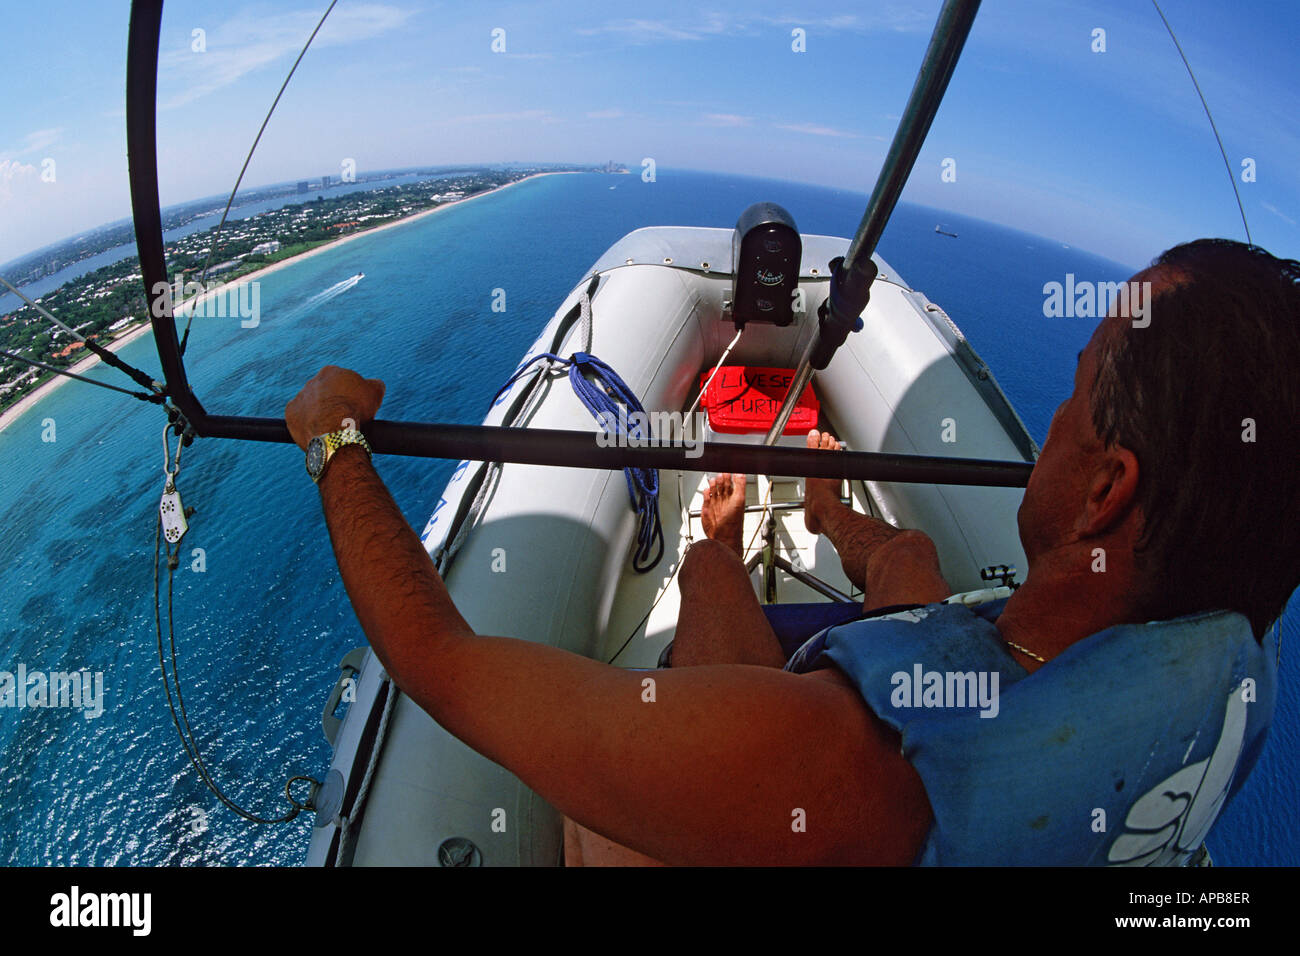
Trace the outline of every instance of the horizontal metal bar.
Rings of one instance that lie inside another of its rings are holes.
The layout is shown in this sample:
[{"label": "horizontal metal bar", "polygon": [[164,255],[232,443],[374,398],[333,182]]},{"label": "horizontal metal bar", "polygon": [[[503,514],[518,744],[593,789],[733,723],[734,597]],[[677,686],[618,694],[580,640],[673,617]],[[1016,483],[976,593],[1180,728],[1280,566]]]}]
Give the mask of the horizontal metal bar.
[{"label": "horizontal metal bar", "polygon": [[[598,444],[596,432],[402,422],[375,420],[362,429],[375,452],[392,455],[610,470],[634,467],[701,472],[735,472],[786,477],[810,477],[951,485],[1025,487],[1033,465],[1027,462],[987,460],[765,446],[717,442],[700,443],[692,447],[608,447]],[[192,425],[199,436],[274,442],[292,442],[283,419],[205,415]]]},{"label": "horizontal metal bar", "polygon": [[[765,505],[759,504],[747,505],[744,509],[744,513],[749,514],[768,511],[779,512],[802,510],[805,506],[802,501],[792,501],[790,502],[778,502]],[[839,503],[852,508],[852,499],[841,498]],[[702,511],[692,511],[688,513],[690,518],[701,518]]]},{"label": "horizontal metal bar", "polygon": [[798,581],[831,600],[849,603],[857,603],[854,598],[835,588],[806,571],[795,568],[790,561],[779,554],[774,554],[774,563],[776,567]]}]

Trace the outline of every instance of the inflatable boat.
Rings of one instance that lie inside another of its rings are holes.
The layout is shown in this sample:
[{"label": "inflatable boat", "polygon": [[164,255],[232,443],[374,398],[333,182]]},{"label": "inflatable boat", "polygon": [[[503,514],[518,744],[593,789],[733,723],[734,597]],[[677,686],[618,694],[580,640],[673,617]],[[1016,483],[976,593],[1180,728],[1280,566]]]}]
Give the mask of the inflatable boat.
[{"label": "inflatable boat", "polygon": [[[895,526],[923,528],[935,541],[946,580],[970,603],[1007,593],[1024,561],[1014,519],[1038,450],[990,372],[953,322],[874,253],[943,97],[978,8],[978,0],[946,0],[863,218],[852,239],[800,234],[789,211],[767,202],[741,210],[735,228],[643,227],[620,239],[579,279],[496,396],[486,395],[483,426],[374,420],[365,429],[374,453],[461,459],[420,536],[461,612],[477,632],[537,641],[619,667],[656,668],[674,636],[679,606],[676,576],[686,550],[704,535],[699,516],[711,470],[749,473],[742,552],[757,595],[788,651],[818,625],[860,614],[862,603],[827,541],[809,533],[801,518],[805,476],[840,478],[843,501]],[[553,865],[563,862],[562,819],[507,770],[463,746],[396,688],[373,653],[359,647],[345,656],[321,721],[333,753],[327,773],[291,778],[285,789],[293,808],[275,821],[255,816],[226,798],[204,770],[193,735],[176,726],[197,773],[229,809],[254,823],[288,822],[304,809],[316,814],[306,861],[314,865]],[[144,288],[168,288],[157,167],[157,81],[162,0],[134,0],[127,63],[127,126],[134,225]],[[103,353],[163,407],[178,451],[198,437],[270,442],[292,442],[284,419],[211,414],[190,388],[175,317],[165,296],[150,315],[164,382]],[[850,450],[837,453],[803,448],[811,427],[832,431]],[[170,472],[162,511],[183,515]],[[295,783],[311,785],[304,803],[290,793]]]},{"label": "inflatable boat", "polygon": [[[773,235],[784,211],[762,203],[757,222],[742,220],[736,229],[656,227],[636,230],[615,243],[577,283],[533,344],[484,419],[485,426],[601,432],[605,425],[571,385],[569,357],[595,356],[639,400],[650,427],[624,441],[762,443],[816,326],[814,317],[830,291],[827,263],[845,254],[849,239],[801,234],[790,314],[751,318],[737,336],[737,310],[744,305],[744,243],[748,234]],[[699,516],[709,473],[683,470],[658,472],[657,509],[662,556],[623,474],[614,471],[461,461],[421,535],[461,612],[477,632],[538,641],[621,667],[655,668],[673,635],[679,607],[675,571],[691,542],[704,537]],[[461,744],[393,686],[373,652],[360,648],[347,656],[323,717],[334,760],[315,799],[317,811],[307,862],[317,865],[556,865],[562,860],[561,817],[509,772]],[[812,378],[783,428],[778,444],[803,447],[809,425],[830,430],[854,451],[1033,462],[1039,451],[989,370],[948,316],[876,255],[876,275],[860,328]],[[959,593],[1009,586],[1025,558],[1015,529],[1022,488],[857,481],[844,483],[841,495],[857,509],[901,527],[923,527],[937,544],[945,577]],[[861,606],[828,541],[806,531],[802,517],[803,479],[761,474],[747,483],[745,558],[761,603],[815,619],[818,605]],[[752,270],[770,282],[777,269]]]},{"label": "inflatable boat", "polygon": [[[482,426],[374,420],[365,427],[373,453],[459,460],[420,537],[460,611],[477,632],[537,641],[619,667],[650,670],[667,664],[678,617],[677,572],[690,545],[704,537],[700,513],[712,471],[747,472],[742,557],[759,601],[787,653],[821,628],[861,615],[863,602],[827,541],[807,531],[801,511],[806,477],[839,478],[844,503],[897,527],[922,528],[934,542],[954,599],[973,605],[1009,594],[1024,563],[1015,518],[1038,450],[989,370],[944,311],[906,283],[875,251],[944,95],[978,9],[979,0],[945,0],[860,225],[851,239],[800,234],[790,213],[768,202],[744,209],[734,229],[657,227],[634,230],[609,248],[577,282],[497,394],[486,396]],[[255,816],[226,797],[203,766],[194,732],[171,712],[195,772],[225,807],[252,823],[289,823],[304,809],[315,814],[306,862],[315,865],[554,865],[563,862],[562,818],[510,772],[461,744],[397,689],[370,649],[358,647],[345,656],[321,721],[333,753],[327,773],[291,777],[284,790],[292,808],[275,820]],[[157,150],[157,76],[163,0],[133,0],[128,45],[126,119],[134,229],[162,382],[88,340],[87,348],[140,386],[133,395],[164,409],[164,485],[158,532],[167,523],[169,570],[186,523],[173,478],[182,448],[198,438],[291,443],[285,420],[211,413],[190,387],[172,303],[159,197]],[[168,677],[161,612],[154,619],[168,703],[181,700],[174,649]],[[850,449],[840,453],[803,448],[810,428],[832,431]],[[213,250],[262,133],[258,132],[228,199]],[[281,93],[334,5],[329,4],[285,79]],[[856,92],[841,89],[837,101],[852,109]],[[163,591],[155,574],[155,609]]]}]

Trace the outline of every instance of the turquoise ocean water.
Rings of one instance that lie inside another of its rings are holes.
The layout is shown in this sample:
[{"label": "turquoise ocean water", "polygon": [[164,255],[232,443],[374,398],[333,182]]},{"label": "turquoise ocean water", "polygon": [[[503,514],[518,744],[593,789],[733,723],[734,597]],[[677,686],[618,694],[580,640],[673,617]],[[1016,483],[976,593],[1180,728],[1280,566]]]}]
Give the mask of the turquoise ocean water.
[{"label": "turquoise ocean water", "polygon": [[[0,435],[0,645],[0,670],[103,672],[104,713],[91,721],[73,709],[0,710],[0,864],[296,864],[305,856],[311,816],[281,827],[252,827],[219,806],[197,779],[180,748],[160,685],[153,624],[152,568],[154,517],[162,488],[159,410],[121,396],[69,382]],[[383,418],[478,423],[492,396],[574,283],[612,242],[640,225],[730,226],[749,203],[770,199],[787,207],[803,232],[851,236],[867,197],[818,187],[669,170],[647,185],[636,176],[564,175],[541,178],[320,254],[268,276],[261,283],[262,324],[245,330],[236,319],[197,319],[186,359],[193,387],[210,412],[279,417],[287,400],[324,364],[344,365],[388,383]],[[320,730],[320,711],[344,653],[365,642],[339,580],[315,491],[293,446],[201,440],[186,450],[178,485],[194,515],[176,588],[176,630],[187,709],[209,767],[227,792],[256,813],[279,815],[288,774],[323,774],[330,756]],[[1097,320],[1044,318],[1042,285],[1066,277],[1119,281],[1134,271],[1053,241],[906,204],[899,208],[879,250],[910,284],[944,307],[986,360],[1040,444],[1055,407],[1070,392],[1075,359]],[[1295,663],[1283,654],[1279,708],[1268,749],[1245,789],[1216,825],[1209,844],[1219,864],[1297,864],[1300,821]],[[409,522],[421,529],[455,463],[391,457],[379,468]],[[151,336],[124,350],[128,362],[157,372]],[[1283,627],[1284,648],[1295,635],[1300,609],[1294,600]],[[495,288],[507,291],[507,312],[490,311]],[[193,548],[203,548],[206,571],[189,570]],[[329,291],[359,271],[366,278],[336,294]],[[99,366],[92,375],[117,383],[117,375]],[[56,441],[41,441],[52,419]],[[935,235],[936,222],[959,238]]]}]

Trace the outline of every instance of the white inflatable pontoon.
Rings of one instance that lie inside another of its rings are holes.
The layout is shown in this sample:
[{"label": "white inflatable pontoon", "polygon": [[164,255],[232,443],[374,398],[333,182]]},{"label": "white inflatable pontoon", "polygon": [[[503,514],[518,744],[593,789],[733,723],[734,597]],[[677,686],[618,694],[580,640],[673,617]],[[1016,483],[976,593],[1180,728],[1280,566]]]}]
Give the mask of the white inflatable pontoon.
[{"label": "white inflatable pontoon", "polygon": [[[533,640],[624,667],[653,669],[674,633],[679,606],[675,572],[690,542],[704,537],[698,515],[710,474],[660,471],[658,508],[665,542],[663,558],[648,574],[632,570],[638,523],[623,473],[584,469],[461,462],[422,535],[463,615],[479,633]],[[562,861],[561,818],[509,772],[461,744],[393,686],[369,649],[349,653],[324,715],[325,733],[334,749],[333,764],[316,798],[317,814],[308,856],[309,865],[556,865]],[[1032,462],[1039,451],[987,368],[944,312],[905,283],[888,264],[874,256],[878,270],[862,326],[811,380],[822,422],[852,450]],[[575,287],[519,364],[544,353],[590,352],[616,371],[650,412],[687,412],[735,335],[732,229],[657,227],[633,231],[609,249]],[[989,588],[993,566],[1025,567],[1015,519],[1023,491],[1016,488],[866,482],[845,482],[853,507],[896,525],[926,530],[937,545],[945,577],[957,592]],[[784,603],[858,599],[828,541],[805,531],[801,509],[803,480],[757,475],[747,483],[746,557],[760,602]],[[803,240],[793,323],[783,326],[750,321],[726,359],[726,366],[792,369],[798,364],[830,285],[826,264],[849,248],[847,239],[808,235]],[[601,432],[591,413],[576,397],[562,368],[525,373],[494,405],[484,424]],[[763,433],[719,435],[700,417],[691,439],[762,443]],[[782,437],[782,444],[804,445],[803,431]]]}]

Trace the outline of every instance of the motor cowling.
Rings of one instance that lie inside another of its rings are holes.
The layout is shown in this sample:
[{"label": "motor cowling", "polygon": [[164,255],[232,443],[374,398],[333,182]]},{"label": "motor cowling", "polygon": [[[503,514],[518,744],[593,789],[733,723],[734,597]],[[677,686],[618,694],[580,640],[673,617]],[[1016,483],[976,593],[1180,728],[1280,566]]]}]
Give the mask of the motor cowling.
[{"label": "motor cowling", "polygon": [[794,295],[798,282],[802,251],[802,240],[792,216],[782,207],[772,202],[759,202],[750,206],[741,215],[733,232],[732,255],[732,317],[738,330],[750,320],[786,327],[794,321]]}]

